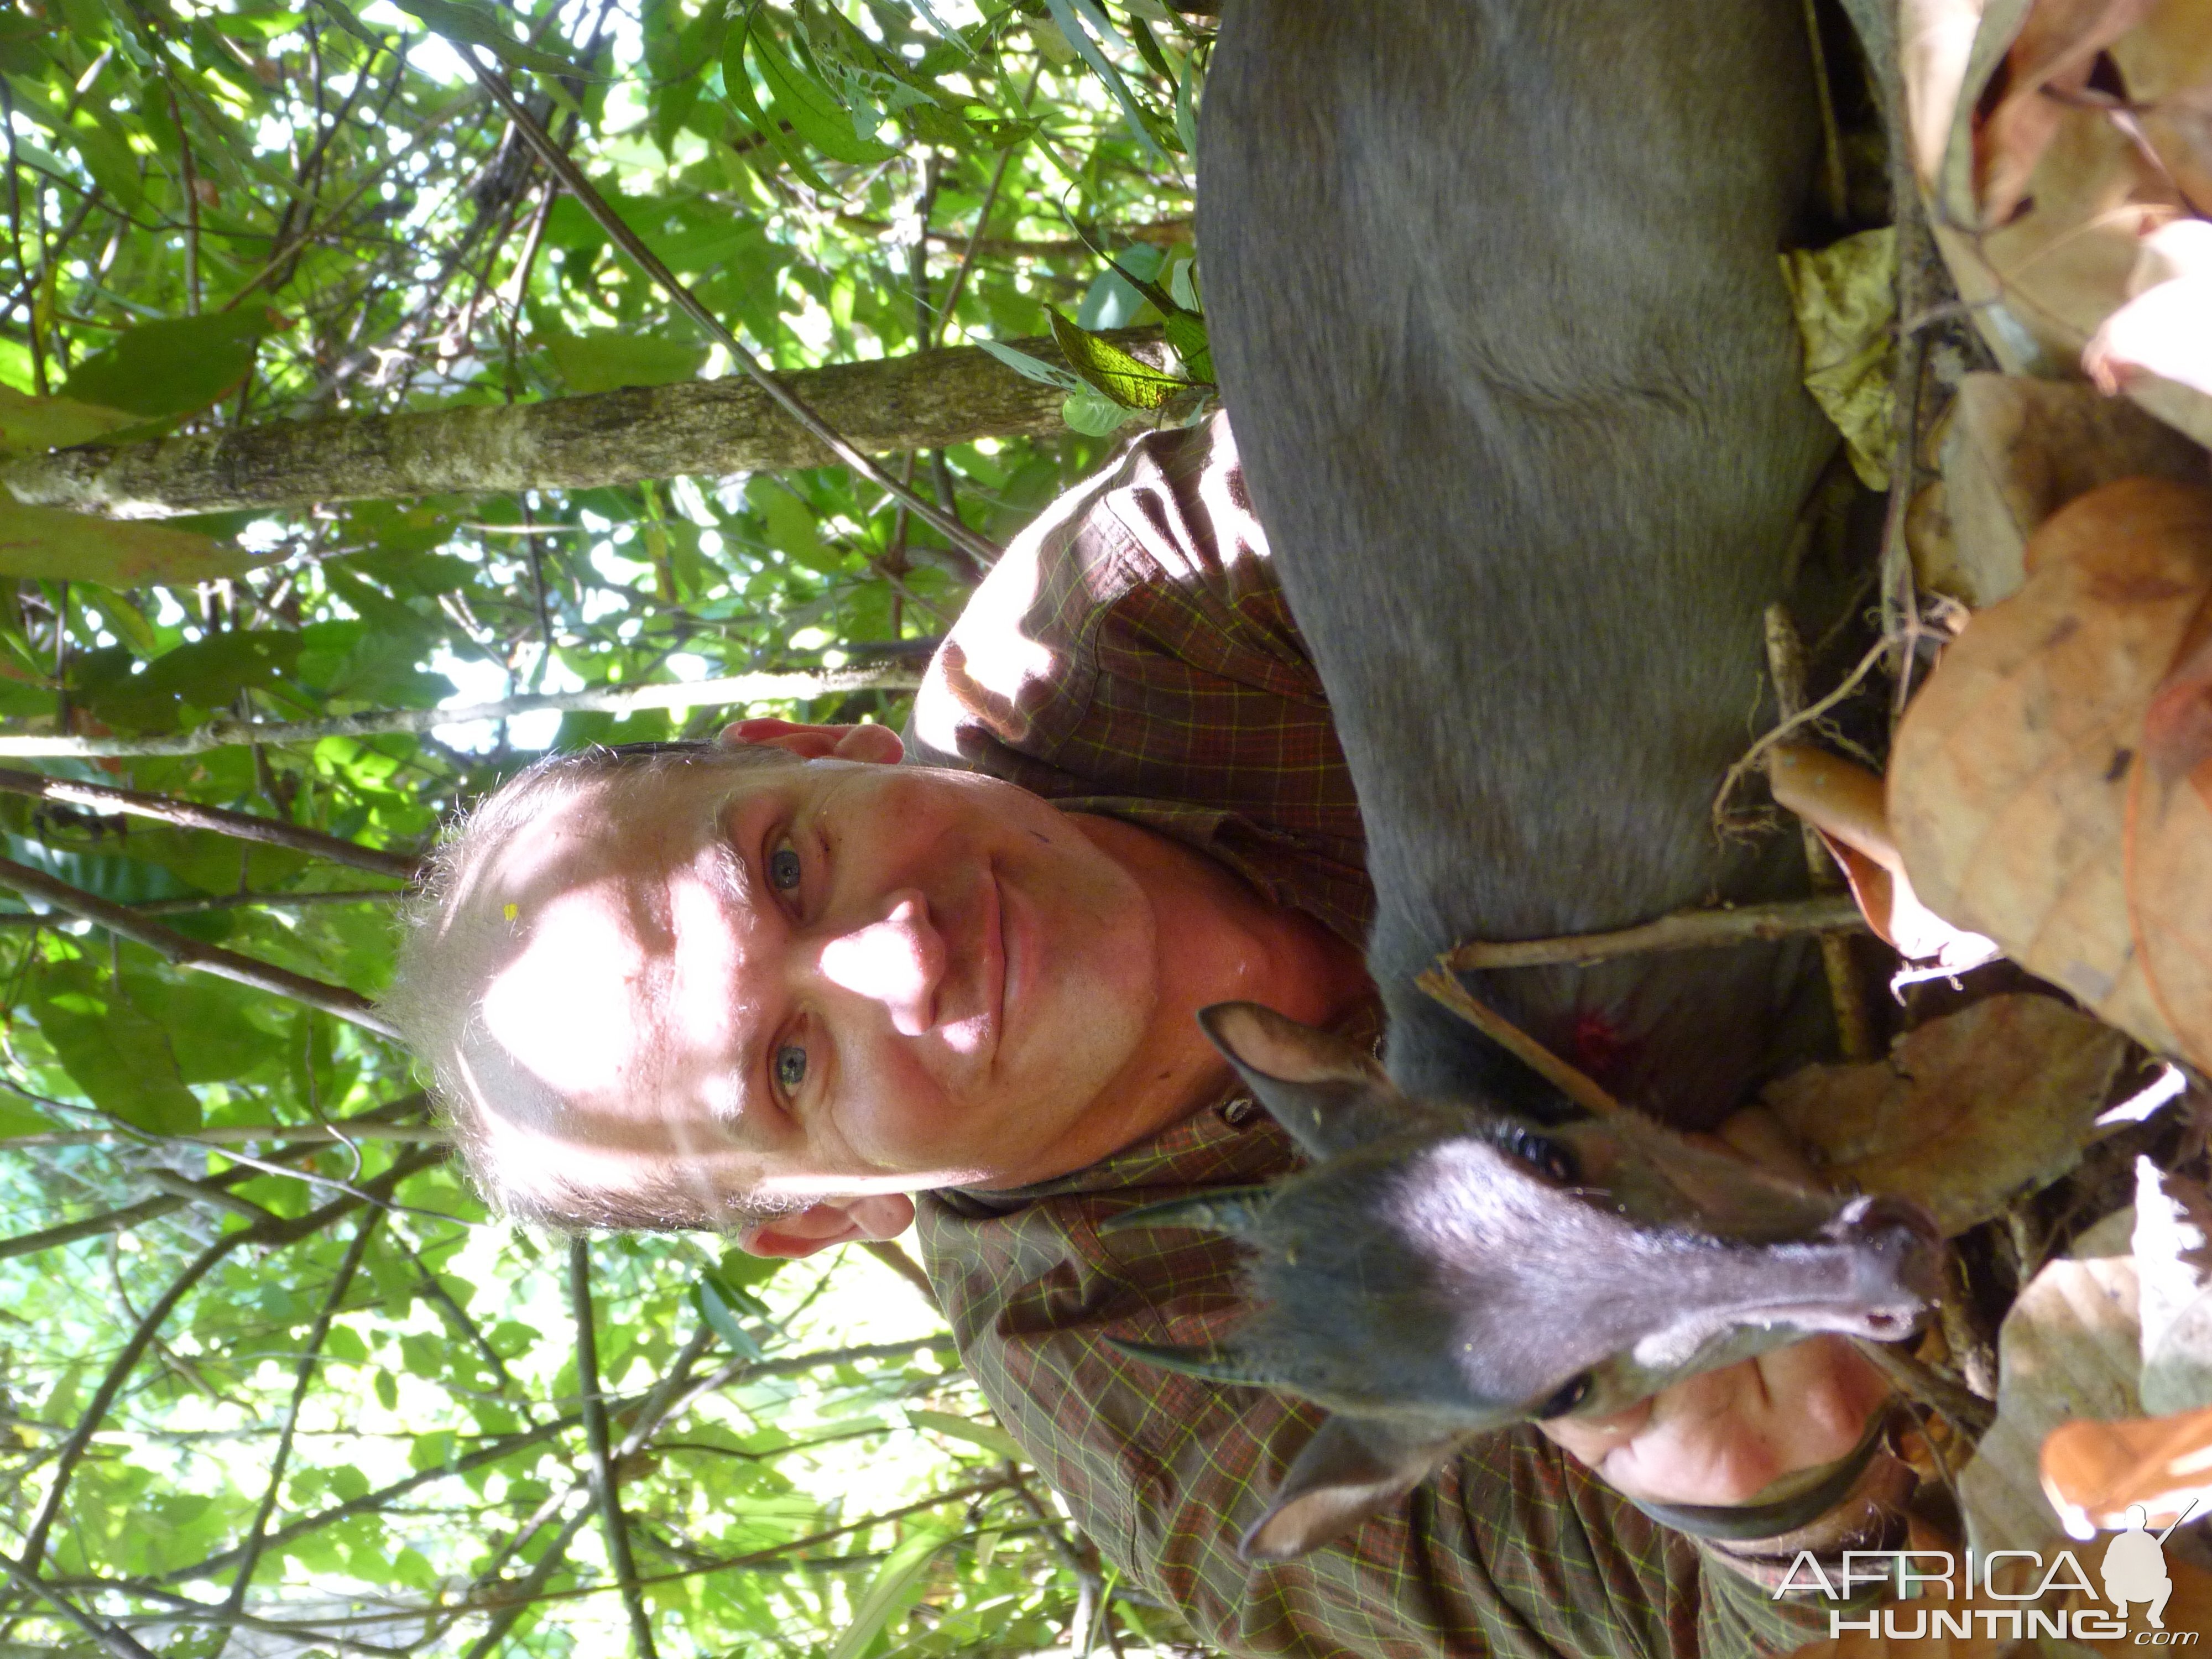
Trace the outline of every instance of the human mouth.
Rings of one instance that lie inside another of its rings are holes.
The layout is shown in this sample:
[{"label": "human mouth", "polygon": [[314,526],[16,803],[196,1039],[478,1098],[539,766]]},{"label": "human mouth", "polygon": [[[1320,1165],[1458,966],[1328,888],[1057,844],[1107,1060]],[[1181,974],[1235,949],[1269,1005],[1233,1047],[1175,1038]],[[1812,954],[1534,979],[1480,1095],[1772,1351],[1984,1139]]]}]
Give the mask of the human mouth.
[{"label": "human mouth", "polygon": [[979,920],[977,945],[978,979],[977,1012],[987,1029],[994,1054],[1004,1032],[1008,966],[1008,954],[1005,909],[1005,896],[995,866],[987,865],[984,882],[982,913]]}]

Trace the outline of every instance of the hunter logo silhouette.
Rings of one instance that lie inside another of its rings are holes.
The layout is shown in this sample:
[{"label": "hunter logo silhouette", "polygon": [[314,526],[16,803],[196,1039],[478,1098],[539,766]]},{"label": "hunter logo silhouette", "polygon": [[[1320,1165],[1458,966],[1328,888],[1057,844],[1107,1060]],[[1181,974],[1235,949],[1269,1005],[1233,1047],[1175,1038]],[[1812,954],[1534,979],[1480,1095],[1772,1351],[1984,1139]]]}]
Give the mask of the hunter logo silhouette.
[{"label": "hunter logo silhouette", "polygon": [[2172,1528],[2154,1536],[2147,1530],[2147,1510],[2139,1504],[2129,1509],[2130,1527],[2112,1537],[2103,1557],[2101,1571],[2106,1598],[2113,1603],[2120,1618],[2128,1618],[2130,1602],[2147,1602],[2148,1622],[2154,1629],[2164,1630],[2163,1612],[2173,1589],[2160,1547]]}]

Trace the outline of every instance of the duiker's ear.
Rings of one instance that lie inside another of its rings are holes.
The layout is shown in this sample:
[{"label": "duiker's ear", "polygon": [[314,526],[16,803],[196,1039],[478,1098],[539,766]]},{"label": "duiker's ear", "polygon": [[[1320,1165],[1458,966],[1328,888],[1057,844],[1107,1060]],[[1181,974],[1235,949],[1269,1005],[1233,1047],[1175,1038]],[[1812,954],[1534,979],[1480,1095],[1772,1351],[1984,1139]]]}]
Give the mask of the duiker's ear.
[{"label": "duiker's ear", "polygon": [[1334,1416],[1327,1419],[1291,1463],[1267,1513],[1244,1534],[1238,1549],[1246,1560],[1283,1560],[1295,1558],[1341,1536],[1418,1486],[1455,1443],[1455,1437],[1417,1437],[1401,1430],[1370,1421]]},{"label": "duiker's ear", "polygon": [[1270,1112],[1313,1159],[1323,1159],[1406,1127],[1405,1105],[1377,1063],[1358,1047],[1328,1032],[1310,1028],[1255,1002],[1212,1004],[1197,1013],[1203,1029]]}]

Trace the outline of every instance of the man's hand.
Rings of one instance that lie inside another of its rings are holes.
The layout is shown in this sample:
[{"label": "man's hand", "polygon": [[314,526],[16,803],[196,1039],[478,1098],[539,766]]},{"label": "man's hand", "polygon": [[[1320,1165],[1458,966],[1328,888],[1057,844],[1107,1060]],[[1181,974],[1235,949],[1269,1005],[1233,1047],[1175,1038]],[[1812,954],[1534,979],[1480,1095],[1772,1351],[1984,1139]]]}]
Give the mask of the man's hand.
[{"label": "man's hand", "polygon": [[1889,1396],[1889,1386],[1869,1361],[1841,1337],[1823,1335],[1683,1381],[1624,1412],[1605,1418],[1564,1418],[1536,1425],[1548,1437],[1628,1496],[1671,1504],[1730,1505],[1751,1502],[1764,1487],[1786,1474],[1832,1462],[1853,1451],[1870,1416]]}]

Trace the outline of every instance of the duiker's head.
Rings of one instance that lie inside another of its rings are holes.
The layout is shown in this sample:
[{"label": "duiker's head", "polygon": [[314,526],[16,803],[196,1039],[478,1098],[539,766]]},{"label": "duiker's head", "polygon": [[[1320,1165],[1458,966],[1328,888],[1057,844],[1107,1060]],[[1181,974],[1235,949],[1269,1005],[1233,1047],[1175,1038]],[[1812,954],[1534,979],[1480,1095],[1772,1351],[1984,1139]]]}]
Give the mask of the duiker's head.
[{"label": "duiker's head", "polygon": [[1130,1212],[1119,1224],[1203,1226],[1229,1232],[1253,1249],[1249,1278],[1255,1311],[1231,1350],[1203,1352],[1120,1343],[1126,1352],[1179,1370],[1296,1394],[1340,1413],[1294,1465],[1268,1514],[1243,1540],[1248,1555],[1279,1558],[1316,1547],[1412,1486],[1468,1434],[1526,1419],[1615,1413],[1682,1378],[1820,1332],[1892,1340],[1907,1334],[1936,1291],[1941,1234],[1916,1205],[1810,1191],[1632,1115],[1540,1128],[1472,1104],[1407,1098],[1368,1056],[1254,1004],[1224,1004],[1201,1014],[1208,1032],[1314,1165],[1276,1187],[1215,1194]]}]

